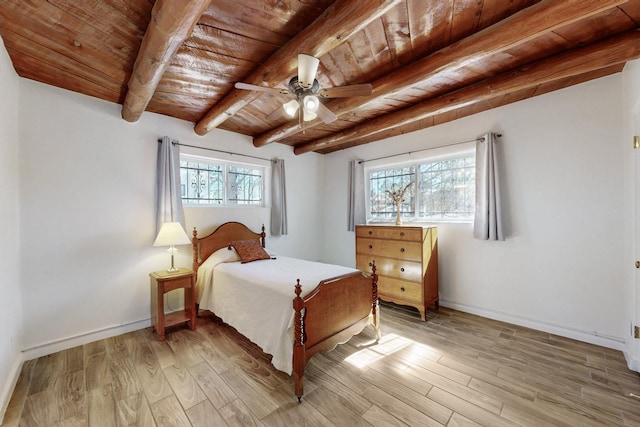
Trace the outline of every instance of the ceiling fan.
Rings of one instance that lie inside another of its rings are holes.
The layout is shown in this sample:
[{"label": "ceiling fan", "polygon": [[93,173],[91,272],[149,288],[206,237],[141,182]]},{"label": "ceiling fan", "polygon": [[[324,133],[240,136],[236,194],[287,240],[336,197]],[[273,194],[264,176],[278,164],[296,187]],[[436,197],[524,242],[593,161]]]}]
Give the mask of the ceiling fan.
[{"label": "ceiling fan", "polygon": [[319,98],[333,98],[357,96],[369,96],[372,92],[372,84],[360,84],[321,89],[316,77],[320,59],[304,54],[298,54],[298,75],[291,78],[288,84],[288,89],[279,89],[239,82],[234,84],[237,89],[260,91],[284,95],[292,95],[296,97],[282,105],[288,117],[294,117],[298,113],[299,126],[304,132],[304,122],[312,120],[318,117],[325,123],[330,123],[336,120],[337,116],[321,103]]}]

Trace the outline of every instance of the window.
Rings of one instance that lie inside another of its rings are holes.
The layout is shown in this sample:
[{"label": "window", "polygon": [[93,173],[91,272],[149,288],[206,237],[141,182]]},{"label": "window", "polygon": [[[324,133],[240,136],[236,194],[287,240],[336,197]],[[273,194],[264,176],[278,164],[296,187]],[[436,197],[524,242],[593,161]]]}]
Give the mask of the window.
[{"label": "window", "polygon": [[235,165],[229,165],[227,175],[227,180],[228,186],[227,191],[228,197],[227,199],[229,204],[238,204],[261,205],[263,198],[263,173],[262,168],[248,167],[243,167]]},{"label": "window", "polygon": [[[395,218],[396,208],[392,200],[387,191],[392,191],[403,188],[411,182],[415,183],[416,169],[415,165],[401,168],[387,169],[372,171],[369,175],[371,202],[371,216],[375,219],[386,219]],[[404,216],[415,216],[415,205],[414,200],[415,188],[409,188],[404,197],[405,202],[401,205],[401,214]]]},{"label": "window", "polygon": [[368,171],[369,199],[369,218],[373,221],[391,221],[395,219],[396,213],[395,205],[387,192],[401,189],[411,182],[414,184],[405,193],[404,202],[401,207],[401,215],[405,221],[467,221],[473,219],[475,208],[475,153],[464,153],[437,160],[424,160],[408,165],[376,168]]},{"label": "window", "polygon": [[184,205],[250,205],[263,206],[264,178],[264,167],[260,166],[232,163],[218,160],[186,156],[181,156],[180,167],[181,195]]}]

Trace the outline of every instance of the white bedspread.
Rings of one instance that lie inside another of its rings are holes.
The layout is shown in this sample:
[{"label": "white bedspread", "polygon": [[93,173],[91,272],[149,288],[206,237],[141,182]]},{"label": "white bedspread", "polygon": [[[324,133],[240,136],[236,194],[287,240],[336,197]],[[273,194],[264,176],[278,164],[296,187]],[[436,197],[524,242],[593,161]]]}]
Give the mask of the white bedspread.
[{"label": "white bedspread", "polygon": [[351,268],[279,256],[275,259],[257,261],[246,263],[222,261],[212,256],[199,267],[197,284],[200,308],[210,310],[253,342],[262,348],[264,352],[273,356],[272,363],[274,367],[288,374],[292,373],[293,318],[294,314],[292,304],[296,280],[300,279],[303,296],[315,288],[320,281],[358,271]]}]

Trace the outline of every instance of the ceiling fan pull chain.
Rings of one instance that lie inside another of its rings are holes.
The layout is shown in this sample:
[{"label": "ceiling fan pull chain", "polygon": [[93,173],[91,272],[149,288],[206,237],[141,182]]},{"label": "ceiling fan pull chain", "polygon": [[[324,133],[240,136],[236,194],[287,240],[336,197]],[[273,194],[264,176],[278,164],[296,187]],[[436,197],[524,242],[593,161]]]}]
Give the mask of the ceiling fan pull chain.
[{"label": "ceiling fan pull chain", "polygon": [[303,135],[305,134],[304,117],[304,110],[302,107],[298,109],[299,126],[302,131]]}]

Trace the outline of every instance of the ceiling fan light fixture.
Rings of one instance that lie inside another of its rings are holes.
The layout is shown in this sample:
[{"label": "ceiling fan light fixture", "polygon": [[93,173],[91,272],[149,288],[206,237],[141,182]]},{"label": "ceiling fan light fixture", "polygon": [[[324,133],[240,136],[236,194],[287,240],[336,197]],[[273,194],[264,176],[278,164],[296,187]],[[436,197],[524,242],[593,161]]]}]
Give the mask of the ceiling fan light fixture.
[{"label": "ceiling fan light fixture", "polygon": [[305,112],[312,113],[316,113],[319,107],[319,100],[317,96],[313,95],[306,95],[303,99],[303,107],[305,111]]},{"label": "ceiling fan light fixture", "polygon": [[299,108],[299,104],[297,100],[292,100],[282,105],[287,115],[293,118]]},{"label": "ceiling fan light fixture", "polygon": [[312,87],[314,82],[319,64],[319,59],[309,55],[303,54],[298,54],[298,81],[301,87],[308,89]]},{"label": "ceiling fan light fixture", "polygon": [[317,116],[316,113],[312,112],[309,112],[305,110],[303,110],[303,120],[306,121],[310,121],[314,120]]}]

